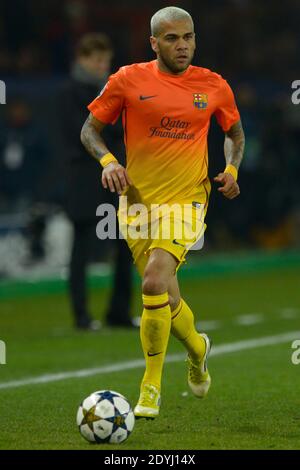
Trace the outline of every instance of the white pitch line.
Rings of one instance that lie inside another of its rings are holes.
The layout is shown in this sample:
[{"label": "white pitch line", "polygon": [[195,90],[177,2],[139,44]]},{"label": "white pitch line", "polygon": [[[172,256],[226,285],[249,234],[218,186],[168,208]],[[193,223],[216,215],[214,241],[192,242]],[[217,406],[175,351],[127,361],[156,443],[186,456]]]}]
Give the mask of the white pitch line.
[{"label": "white pitch line", "polygon": [[197,321],[196,327],[198,331],[210,331],[215,330],[221,327],[221,322],[217,320],[210,320],[204,321],[206,320],[198,322]]},{"label": "white pitch line", "polygon": [[[138,359],[129,361],[117,363],[113,365],[109,365],[93,368],[44,375],[35,377],[31,377],[20,380],[11,381],[0,384],[0,390],[16,388],[29,385],[43,384],[70,379],[87,377],[99,374],[104,374],[122,371],[144,367],[144,359]],[[244,340],[232,343],[227,343],[216,346],[214,346],[210,354],[212,356],[216,356],[261,347],[279,344],[298,339],[300,339],[300,331],[294,331],[278,335]],[[166,356],[166,362],[169,363],[180,362],[187,356],[184,354],[174,354]]]},{"label": "white pitch line", "polygon": [[252,314],[246,314],[237,316],[235,320],[236,322],[237,323],[241,325],[248,326],[256,324],[262,322],[264,319],[264,315],[260,313],[254,313]]},{"label": "white pitch line", "polygon": [[281,317],[285,319],[292,319],[297,317],[298,315],[299,317],[300,309],[289,307],[285,308],[283,308],[280,312]]}]

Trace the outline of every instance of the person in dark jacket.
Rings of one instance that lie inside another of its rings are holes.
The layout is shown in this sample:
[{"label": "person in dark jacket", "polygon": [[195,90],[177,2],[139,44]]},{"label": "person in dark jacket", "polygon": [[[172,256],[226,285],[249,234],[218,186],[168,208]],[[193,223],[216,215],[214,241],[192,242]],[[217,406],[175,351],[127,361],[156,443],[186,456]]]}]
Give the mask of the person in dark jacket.
[{"label": "person in dark jacket", "polygon": [[[87,307],[86,268],[95,243],[104,243],[96,239],[96,209],[100,203],[118,203],[103,191],[100,178],[101,174],[100,165],[88,155],[80,141],[80,133],[82,125],[88,114],[87,104],[100,93],[105,84],[109,74],[113,52],[109,38],[105,34],[91,33],[84,36],[80,41],[77,47],[75,61],[72,68],[70,80],[65,84],[60,94],[59,107],[59,117],[62,136],[63,153],[66,164],[66,188],[65,209],[74,229],[74,237],[69,270],[69,283],[71,302],[77,328],[84,329],[98,329],[100,324],[92,319]],[[106,316],[107,323],[111,326],[133,326],[129,313],[132,282],[131,277],[131,255],[124,240],[115,240],[116,253],[111,301]],[[124,157],[124,151],[121,126],[118,125],[107,129],[106,137],[115,153]]]}]

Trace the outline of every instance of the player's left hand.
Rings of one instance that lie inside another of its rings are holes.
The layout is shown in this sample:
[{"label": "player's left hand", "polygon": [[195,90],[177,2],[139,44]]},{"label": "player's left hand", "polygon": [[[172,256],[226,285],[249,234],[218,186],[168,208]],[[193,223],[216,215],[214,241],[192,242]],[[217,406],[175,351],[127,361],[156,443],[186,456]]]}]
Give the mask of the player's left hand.
[{"label": "player's left hand", "polygon": [[218,191],[222,193],[226,198],[231,199],[237,197],[240,193],[239,185],[238,185],[233,176],[229,173],[219,173],[214,179],[214,181],[221,184],[221,187],[218,188]]}]

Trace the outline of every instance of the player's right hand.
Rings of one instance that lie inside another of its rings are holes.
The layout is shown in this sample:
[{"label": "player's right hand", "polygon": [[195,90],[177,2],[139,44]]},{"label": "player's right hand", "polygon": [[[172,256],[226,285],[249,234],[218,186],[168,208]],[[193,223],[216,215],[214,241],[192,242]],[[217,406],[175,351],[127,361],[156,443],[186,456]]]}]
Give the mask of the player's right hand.
[{"label": "player's right hand", "polygon": [[111,162],[103,169],[102,174],[102,184],[105,189],[109,188],[112,193],[117,192],[120,196],[126,187],[131,185],[132,183],[129,177],[126,169],[120,164],[115,162]]}]

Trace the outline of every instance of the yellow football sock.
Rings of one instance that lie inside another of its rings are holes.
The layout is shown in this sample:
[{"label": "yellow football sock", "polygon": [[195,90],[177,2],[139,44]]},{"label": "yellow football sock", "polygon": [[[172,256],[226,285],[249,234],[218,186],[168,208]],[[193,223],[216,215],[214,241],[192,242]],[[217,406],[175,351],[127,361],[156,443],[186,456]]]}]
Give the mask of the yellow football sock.
[{"label": "yellow football sock", "polygon": [[194,316],[191,310],[182,298],[178,306],[172,313],[171,331],[174,336],[181,341],[187,350],[189,355],[193,360],[197,360],[202,359],[205,352],[206,345],[204,340],[199,334],[195,328],[194,321]]},{"label": "yellow football sock", "polygon": [[142,382],[142,386],[145,383],[149,383],[155,386],[160,390],[162,372],[164,360],[169,339],[171,324],[171,309],[170,309],[168,293],[166,293],[159,295],[143,295],[143,302],[144,308],[141,322],[140,335],[146,364],[146,368]]}]

